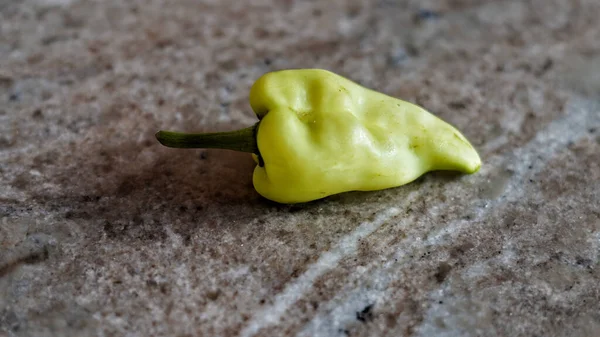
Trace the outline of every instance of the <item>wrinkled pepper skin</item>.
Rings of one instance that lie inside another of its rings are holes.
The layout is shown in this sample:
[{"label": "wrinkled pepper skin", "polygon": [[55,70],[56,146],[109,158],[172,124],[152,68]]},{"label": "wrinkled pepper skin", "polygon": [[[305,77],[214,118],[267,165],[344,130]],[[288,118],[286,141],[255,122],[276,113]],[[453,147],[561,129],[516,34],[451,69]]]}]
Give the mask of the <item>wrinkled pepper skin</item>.
[{"label": "wrinkled pepper skin", "polygon": [[396,187],[409,183],[428,171],[439,170],[453,170],[471,174],[479,170],[481,163],[479,155],[470,143],[457,129],[418,106],[363,87],[350,80],[328,71],[319,69],[279,70],[265,74],[256,81],[250,91],[250,105],[260,120],[256,134],[257,143],[263,165],[257,165],[253,174],[253,183],[257,192],[266,198],[281,203],[295,203],[306,202],[349,191],[370,191]]}]

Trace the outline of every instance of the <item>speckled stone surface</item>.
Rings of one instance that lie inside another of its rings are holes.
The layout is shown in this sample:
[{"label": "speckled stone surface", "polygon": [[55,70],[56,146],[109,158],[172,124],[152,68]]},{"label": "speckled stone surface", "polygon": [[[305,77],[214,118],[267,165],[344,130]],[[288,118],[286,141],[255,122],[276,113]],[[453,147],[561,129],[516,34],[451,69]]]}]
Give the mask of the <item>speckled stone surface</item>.
[{"label": "speckled stone surface", "polygon": [[[599,0],[478,1],[474,0],[412,1],[215,1],[26,0],[0,2],[0,336],[600,336],[600,51]],[[192,131],[230,130],[256,122],[246,97],[253,81],[266,71],[300,67],[324,67],[379,91],[417,103],[458,127],[475,144],[485,163],[478,174],[467,176],[433,172],[406,186],[370,193],[347,193],[304,205],[277,205],[258,197],[250,182],[254,163],[248,155],[216,150],[174,150],[159,146],[153,136],[159,128]]]}]

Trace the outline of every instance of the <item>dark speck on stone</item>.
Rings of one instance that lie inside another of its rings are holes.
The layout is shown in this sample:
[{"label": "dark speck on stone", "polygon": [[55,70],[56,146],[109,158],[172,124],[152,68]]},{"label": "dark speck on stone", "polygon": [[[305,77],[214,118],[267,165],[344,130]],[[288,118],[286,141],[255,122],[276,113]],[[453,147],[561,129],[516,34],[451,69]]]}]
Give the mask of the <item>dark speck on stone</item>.
[{"label": "dark speck on stone", "polygon": [[551,69],[553,65],[553,60],[549,58],[548,58],[541,67],[541,69],[537,72],[537,76],[541,76]]},{"label": "dark speck on stone", "polygon": [[35,119],[41,119],[43,116],[41,109],[37,109],[33,111],[32,116]]},{"label": "dark speck on stone", "polygon": [[371,304],[367,306],[361,311],[356,313],[356,319],[362,322],[365,322],[369,321],[373,319],[373,314],[372,312],[373,304]]},{"label": "dark speck on stone", "polygon": [[421,21],[431,20],[439,18],[440,14],[432,10],[426,9],[420,9],[416,14],[415,16],[416,20]]},{"label": "dark speck on stone", "polygon": [[467,106],[465,102],[459,101],[453,101],[448,104],[451,109],[458,110],[465,109]]},{"label": "dark speck on stone", "polygon": [[208,292],[206,295],[206,296],[209,300],[213,301],[217,300],[221,293],[221,292],[218,288],[217,290],[213,290]]},{"label": "dark speck on stone", "polygon": [[18,101],[19,99],[19,95],[15,93],[9,95],[9,100],[12,101]]},{"label": "dark speck on stone", "polygon": [[587,266],[591,265],[592,261],[590,259],[586,259],[580,256],[579,255],[576,259],[576,264],[579,265]]},{"label": "dark speck on stone", "polygon": [[436,280],[438,283],[442,283],[450,272],[452,268],[449,264],[445,263],[441,263],[438,267],[436,272],[434,276]]}]

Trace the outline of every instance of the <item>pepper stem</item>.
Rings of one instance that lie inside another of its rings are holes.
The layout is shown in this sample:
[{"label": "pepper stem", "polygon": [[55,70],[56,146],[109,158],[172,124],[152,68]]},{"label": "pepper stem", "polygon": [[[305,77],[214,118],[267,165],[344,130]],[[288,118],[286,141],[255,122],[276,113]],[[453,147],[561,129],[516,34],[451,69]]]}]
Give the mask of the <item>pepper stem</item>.
[{"label": "pepper stem", "polygon": [[209,133],[186,133],[167,131],[160,131],[155,134],[158,141],[165,146],[175,148],[209,148],[226,149],[243,152],[259,154],[259,151],[256,139],[256,132],[258,128],[258,122],[250,127],[233,131]]}]

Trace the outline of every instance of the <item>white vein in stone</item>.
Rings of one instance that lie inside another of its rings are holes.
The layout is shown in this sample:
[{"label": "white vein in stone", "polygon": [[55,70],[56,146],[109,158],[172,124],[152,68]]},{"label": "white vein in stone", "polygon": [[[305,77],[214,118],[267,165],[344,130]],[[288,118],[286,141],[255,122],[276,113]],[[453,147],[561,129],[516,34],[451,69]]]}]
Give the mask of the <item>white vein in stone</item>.
[{"label": "white vein in stone", "polygon": [[[250,322],[240,334],[245,337],[254,335],[263,328],[277,324],[288,307],[300,299],[307,291],[311,289],[315,280],[329,270],[335,267],[342,258],[354,253],[357,248],[359,240],[364,238],[376,230],[388,220],[400,213],[399,208],[394,207],[381,212],[374,221],[368,222],[364,222],[352,232],[341,239],[337,245],[331,250],[322,254],[318,260],[313,264],[300,276],[288,285],[281,293],[276,296],[272,305],[254,315]],[[413,193],[405,199],[411,199]]]}]

